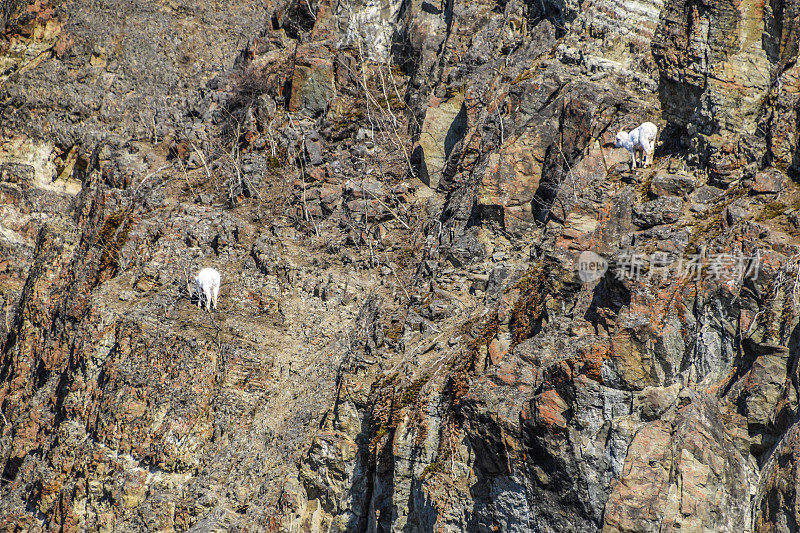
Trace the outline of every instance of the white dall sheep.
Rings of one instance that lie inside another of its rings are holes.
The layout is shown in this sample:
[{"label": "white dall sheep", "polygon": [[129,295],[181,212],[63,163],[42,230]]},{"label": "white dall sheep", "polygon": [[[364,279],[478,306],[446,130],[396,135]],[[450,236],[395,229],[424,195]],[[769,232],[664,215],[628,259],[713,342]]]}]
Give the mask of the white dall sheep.
[{"label": "white dall sheep", "polygon": [[632,159],[632,169],[637,168],[637,153],[644,153],[644,161],[641,167],[646,167],[651,164],[655,147],[658,130],[657,126],[650,122],[645,122],[630,132],[620,131],[616,137],[616,147],[626,149],[631,153]]},{"label": "white dall sheep", "polygon": [[194,282],[194,291],[197,297],[197,304],[199,309],[204,299],[207,312],[210,311],[211,304],[216,311],[217,307],[218,296],[221,283],[221,277],[219,272],[213,268],[204,268],[196,276]]}]

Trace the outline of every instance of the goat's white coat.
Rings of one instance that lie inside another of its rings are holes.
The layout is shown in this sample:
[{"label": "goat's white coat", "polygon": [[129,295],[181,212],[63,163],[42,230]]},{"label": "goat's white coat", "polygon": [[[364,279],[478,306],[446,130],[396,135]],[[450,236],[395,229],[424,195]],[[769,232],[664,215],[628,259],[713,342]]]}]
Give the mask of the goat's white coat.
[{"label": "goat's white coat", "polygon": [[619,148],[625,148],[631,153],[632,159],[632,169],[637,168],[637,153],[644,152],[644,161],[641,166],[646,167],[652,163],[653,154],[658,133],[658,127],[654,124],[650,122],[645,122],[630,132],[620,131],[616,137],[616,146]]},{"label": "goat's white coat", "polygon": [[215,310],[217,309],[218,296],[221,283],[221,277],[219,272],[213,268],[204,268],[199,272],[195,278],[195,284],[194,289],[198,299],[197,302],[198,308],[201,308],[201,304],[205,299],[206,310],[210,311],[212,303]]}]

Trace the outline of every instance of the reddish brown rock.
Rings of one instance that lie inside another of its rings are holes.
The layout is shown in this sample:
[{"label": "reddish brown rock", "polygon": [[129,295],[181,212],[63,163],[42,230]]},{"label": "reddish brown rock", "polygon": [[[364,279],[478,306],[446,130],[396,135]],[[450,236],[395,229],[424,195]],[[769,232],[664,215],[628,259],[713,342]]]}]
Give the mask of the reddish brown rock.
[{"label": "reddish brown rock", "polygon": [[766,171],[757,173],[753,179],[749,189],[754,193],[759,194],[773,194],[778,193],[784,190],[786,186],[786,179],[785,175],[776,169],[772,169]]},{"label": "reddish brown rock", "polygon": [[567,403],[561,398],[555,390],[549,390],[541,394],[535,401],[535,406],[536,418],[538,422],[554,431],[561,431],[566,429],[567,423],[565,415],[569,407]]}]

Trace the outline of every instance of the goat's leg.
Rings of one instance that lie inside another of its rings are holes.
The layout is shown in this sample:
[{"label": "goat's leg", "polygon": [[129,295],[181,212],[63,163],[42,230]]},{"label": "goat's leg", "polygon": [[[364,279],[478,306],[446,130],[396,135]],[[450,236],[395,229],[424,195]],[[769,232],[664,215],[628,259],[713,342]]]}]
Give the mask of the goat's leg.
[{"label": "goat's leg", "polygon": [[214,286],[213,289],[213,307],[216,311],[217,307],[219,290],[219,286]]},{"label": "goat's leg", "polygon": [[206,310],[206,311],[210,311],[211,301],[211,288],[209,287],[204,287],[205,304]]},{"label": "goat's leg", "polygon": [[631,169],[634,170],[636,169],[636,153],[635,149],[630,151],[632,159],[631,165]]}]

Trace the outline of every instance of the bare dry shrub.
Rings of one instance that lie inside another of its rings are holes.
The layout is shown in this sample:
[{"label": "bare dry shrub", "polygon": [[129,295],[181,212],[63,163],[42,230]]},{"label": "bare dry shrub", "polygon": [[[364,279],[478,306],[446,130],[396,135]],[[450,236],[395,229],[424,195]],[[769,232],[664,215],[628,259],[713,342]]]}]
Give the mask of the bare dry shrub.
[{"label": "bare dry shrub", "polygon": [[27,4],[26,0],[0,0],[0,32],[4,32],[13,20],[20,16]]}]

